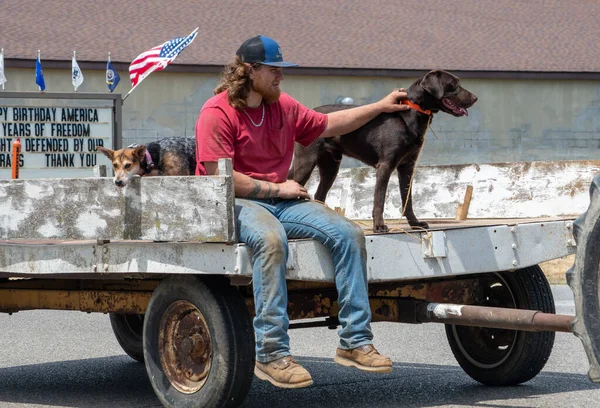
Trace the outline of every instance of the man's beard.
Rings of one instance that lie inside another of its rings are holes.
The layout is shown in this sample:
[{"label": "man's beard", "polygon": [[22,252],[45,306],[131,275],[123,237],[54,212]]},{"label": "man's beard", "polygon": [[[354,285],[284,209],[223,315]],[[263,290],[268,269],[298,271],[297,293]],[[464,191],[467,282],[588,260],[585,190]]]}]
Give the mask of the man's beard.
[{"label": "man's beard", "polygon": [[263,101],[268,104],[275,102],[279,99],[281,92],[279,88],[274,89],[269,86],[262,86],[258,84],[253,84],[252,89],[263,97]]}]

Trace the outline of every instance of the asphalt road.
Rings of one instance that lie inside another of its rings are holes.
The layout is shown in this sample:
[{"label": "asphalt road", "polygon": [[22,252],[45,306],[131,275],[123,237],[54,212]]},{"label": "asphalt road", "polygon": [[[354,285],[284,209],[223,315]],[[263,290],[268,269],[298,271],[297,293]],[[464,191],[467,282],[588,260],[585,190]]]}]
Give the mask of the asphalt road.
[{"label": "asphalt road", "polygon": [[[588,363],[580,341],[571,334],[558,333],[551,357],[543,371],[530,382],[515,387],[485,387],[470,379],[457,364],[446,341],[443,326],[438,324],[406,325],[380,323],[374,325],[376,347],[394,360],[394,371],[390,374],[368,374],[336,365],[332,360],[336,344],[336,333],[325,328],[291,330],[292,349],[299,361],[312,373],[315,383],[311,388],[300,390],[280,390],[256,379],[243,406],[248,408],[333,407],[590,407],[600,407],[600,390],[587,377]],[[77,312],[32,311],[17,313],[11,316],[0,315],[2,354],[0,361],[0,407],[161,407],[149,383],[144,365],[133,361],[123,353],[112,334],[107,316]],[[554,288],[558,313],[571,314],[573,310],[568,288]]]}]

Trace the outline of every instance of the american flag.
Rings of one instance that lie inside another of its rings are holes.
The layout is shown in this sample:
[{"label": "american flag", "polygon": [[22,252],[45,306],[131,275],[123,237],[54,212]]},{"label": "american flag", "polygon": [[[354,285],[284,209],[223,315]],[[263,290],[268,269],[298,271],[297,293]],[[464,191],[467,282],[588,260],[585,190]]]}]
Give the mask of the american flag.
[{"label": "american flag", "polygon": [[151,49],[139,55],[130,65],[129,70],[132,87],[134,88],[152,72],[162,70],[168,66],[196,37],[198,28],[188,36],[175,38]]}]

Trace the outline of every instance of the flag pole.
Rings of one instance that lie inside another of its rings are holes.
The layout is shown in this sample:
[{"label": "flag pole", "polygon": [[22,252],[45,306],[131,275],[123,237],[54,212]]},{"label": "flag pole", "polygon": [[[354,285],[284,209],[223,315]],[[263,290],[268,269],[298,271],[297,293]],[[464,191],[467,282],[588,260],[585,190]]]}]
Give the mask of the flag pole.
[{"label": "flag pole", "polygon": [[155,65],[145,76],[145,77],[136,84],[122,99],[122,102],[127,98],[140,83],[152,73],[158,69],[160,65]]},{"label": "flag pole", "polygon": [[[111,54],[112,53],[108,52],[107,69],[107,74],[108,72],[108,66],[110,65],[111,59]],[[108,79],[106,75],[105,76],[105,80],[107,83],[108,86]],[[109,92],[110,90],[110,84],[109,86]],[[112,91],[111,92],[112,94]]]},{"label": "flag pole", "polygon": [[[4,51],[3,47],[2,49],[1,47],[0,56],[2,57],[2,61],[3,61]],[[2,90],[5,90],[5,86],[3,82],[2,85]]]},{"label": "flag pole", "polygon": [[[73,56],[73,58],[76,62],[76,52],[74,49]],[[73,84],[74,88],[74,92],[77,92],[77,87],[74,85]],[[72,74],[72,80],[73,78],[73,72]]]},{"label": "flag pole", "polygon": [[[148,73],[146,73],[145,77],[138,82],[122,99],[122,102],[126,99],[141,82],[157,69],[159,68],[159,65],[155,65]],[[194,35],[199,29],[199,27],[197,27],[185,38],[188,38]]]},{"label": "flag pole", "polygon": [[[40,56],[40,50],[38,50],[38,53],[37,58],[41,65]],[[42,92],[41,88],[38,84],[38,89],[41,93]]]}]

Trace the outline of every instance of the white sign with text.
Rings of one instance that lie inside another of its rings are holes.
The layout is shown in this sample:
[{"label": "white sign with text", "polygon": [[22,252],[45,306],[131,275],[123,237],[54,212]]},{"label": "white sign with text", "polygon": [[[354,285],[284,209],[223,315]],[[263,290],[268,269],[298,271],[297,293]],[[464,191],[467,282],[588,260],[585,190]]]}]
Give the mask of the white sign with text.
[{"label": "white sign with text", "polygon": [[19,138],[21,144],[20,165],[20,178],[42,178],[93,177],[93,167],[99,163],[96,148],[101,145],[112,149],[113,119],[112,107],[50,107],[0,106],[0,179],[11,178],[12,154],[12,143]]}]

